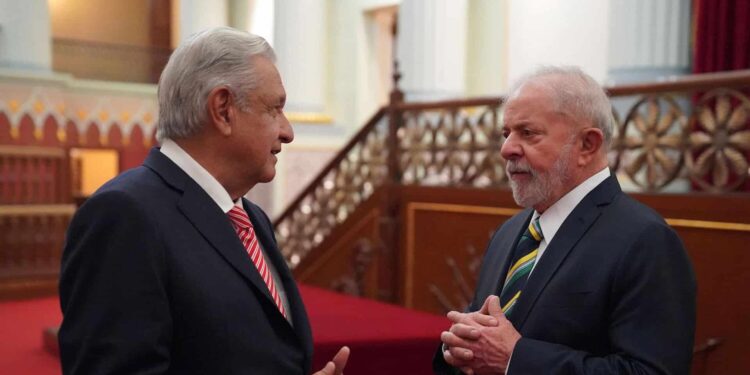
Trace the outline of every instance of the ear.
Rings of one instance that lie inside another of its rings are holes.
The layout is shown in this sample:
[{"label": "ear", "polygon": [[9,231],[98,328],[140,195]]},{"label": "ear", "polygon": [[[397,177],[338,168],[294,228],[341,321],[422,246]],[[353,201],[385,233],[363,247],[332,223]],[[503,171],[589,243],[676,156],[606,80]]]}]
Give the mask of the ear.
[{"label": "ear", "polygon": [[211,90],[208,95],[207,108],[208,119],[211,125],[221,134],[226,136],[231,135],[234,116],[234,106],[233,104],[234,98],[230,90],[224,86],[220,86]]},{"label": "ear", "polygon": [[590,164],[592,160],[598,157],[600,152],[602,152],[602,148],[604,143],[604,135],[600,128],[590,127],[582,130],[580,148],[580,152],[578,158],[578,164],[581,166]]}]

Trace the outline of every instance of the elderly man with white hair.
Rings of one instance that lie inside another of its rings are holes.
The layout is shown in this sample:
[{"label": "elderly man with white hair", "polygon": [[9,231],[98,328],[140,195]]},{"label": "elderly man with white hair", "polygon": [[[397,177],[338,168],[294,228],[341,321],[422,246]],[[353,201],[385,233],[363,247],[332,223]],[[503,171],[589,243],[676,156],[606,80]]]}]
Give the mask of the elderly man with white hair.
[{"label": "elderly man with white hair", "polygon": [[[176,48],[162,74],[158,87],[159,112],[158,133],[162,147],[153,149],[142,166],[122,173],[99,189],[77,212],[67,232],[60,283],[60,297],[64,319],[58,336],[64,374],[309,374],[312,360],[312,335],[299,291],[277,247],[270,221],[261,209],[242,197],[256,184],[273,180],[277,155],[293,138],[293,131],[283,112],[286,96],[271,47],[260,37],[228,28],[215,28],[194,35]],[[342,374],[350,351],[345,346],[317,375]]]},{"label": "elderly man with white hair", "polygon": [[680,239],[658,214],[625,194],[608,168],[607,153],[613,131],[611,106],[605,93],[593,79],[577,68],[547,67],[527,76],[514,86],[503,108],[502,126],[505,140],[501,150],[514,198],[525,210],[509,219],[493,235],[483,260],[475,296],[467,312],[449,312],[452,327],[441,335],[442,344],[433,361],[434,373],[501,374],[687,374],[690,370],[696,311],[696,285],[692,267]]}]

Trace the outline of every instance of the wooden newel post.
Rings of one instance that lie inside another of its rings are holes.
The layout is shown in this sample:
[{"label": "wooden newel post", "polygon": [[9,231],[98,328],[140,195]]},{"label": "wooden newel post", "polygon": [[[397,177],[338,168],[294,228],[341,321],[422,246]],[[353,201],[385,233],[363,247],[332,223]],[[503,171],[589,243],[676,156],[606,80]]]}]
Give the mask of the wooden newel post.
[{"label": "wooden newel post", "polygon": [[400,79],[400,74],[398,71],[398,62],[394,62],[394,87],[390,95],[390,100],[387,113],[388,115],[389,128],[387,145],[388,149],[388,166],[389,182],[396,184],[400,184],[401,180],[401,172],[399,163],[400,151],[398,136],[398,129],[402,126],[403,114],[400,105],[403,101],[404,95],[402,91],[398,88],[398,79]]},{"label": "wooden newel post", "polygon": [[382,243],[379,264],[378,281],[379,299],[398,303],[400,291],[398,286],[400,253],[399,218],[399,192],[402,174],[400,166],[400,148],[398,136],[398,132],[403,122],[403,111],[401,107],[405,96],[397,84],[401,77],[396,56],[397,30],[397,17],[394,17],[392,30],[393,36],[393,85],[386,113],[388,120],[388,134],[386,144],[388,154],[387,159],[388,176],[384,186],[384,193],[381,204],[382,210],[380,225],[380,236]]}]

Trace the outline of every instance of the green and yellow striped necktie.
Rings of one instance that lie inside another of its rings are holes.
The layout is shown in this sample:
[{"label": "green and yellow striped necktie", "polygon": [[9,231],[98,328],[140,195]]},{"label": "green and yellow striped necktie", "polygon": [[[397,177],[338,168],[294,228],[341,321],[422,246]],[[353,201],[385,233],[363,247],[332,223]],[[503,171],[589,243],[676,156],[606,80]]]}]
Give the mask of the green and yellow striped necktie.
[{"label": "green and yellow striped necktie", "polygon": [[543,237],[538,217],[530,223],[527,229],[520,238],[514,251],[511,266],[507,271],[505,281],[500,296],[500,304],[503,311],[506,316],[510,315],[520,296],[536,260],[538,251],[539,245]]}]

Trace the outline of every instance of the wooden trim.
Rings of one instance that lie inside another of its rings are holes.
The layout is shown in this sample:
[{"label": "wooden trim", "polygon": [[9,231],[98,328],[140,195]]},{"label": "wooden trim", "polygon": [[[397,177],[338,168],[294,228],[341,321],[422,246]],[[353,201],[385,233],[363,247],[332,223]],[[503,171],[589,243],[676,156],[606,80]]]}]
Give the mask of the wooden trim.
[{"label": "wooden trim", "polygon": [[0,145],[0,156],[27,156],[40,157],[63,158],[67,155],[64,148],[54,147],[23,146]]},{"label": "wooden trim", "polygon": [[504,216],[512,216],[521,211],[523,209],[513,208],[493,207],[468,205],[433,203],[428,202],[409,202],[406,206],[406,238],[405,261],[404,290],[404,306],[408,308],[413,308],[414,282],[413,271],[414,267],[415,245],[415,217],[416,211],[423,211],[476,214]]},{"label": "wooden trim", "polygon": [[72,216],[76,209],[76,204],[50,204],[48,205],[0,205],[0,217],[9,216],[57,216],[61,215]]},{"label": "wooden trim", "polygon": [[31,279],[18,279],[4,280],[0,281],[0,299],[10,299],[29,298],[52,295],[56,294],[58,290],[58,275],[52,275]]},{"label": "wooden trim", "polygon": [[407,206],[407,210],[411,208],[414,210],[447,212],[460,213],[468,213],[494,215],[505,216],[511,216],[522,211],[522,209],[516,208],[510,208],[494,207],[467,205],[420,202],[410,202]]},{"label": "wooden trim", "polygon": [[750,86],[750,70],[738,70],[734,71],[691,75],[675,78],[664,82],[624,85],[620,85],[604,88],[612,97],[620,96],[639,95],[654,93],[679,92],[690,92],[706,90],[718,88],[737,88]]},{"label": "wooden trim", "polygon": [[445,110],[454,107],[458,108],[463,107],[501,105],[504,100],[504,97],[479,97],[477,98],[463,99],[429,102],[418,102],[400,103],[396,105],[396,109],[400,111],[420,110],[437,109]]},{"label": "wooden trim", "polygon": [[743,223],[725,222],[714,221],[694,220],[689,219],[667,218],[666,221],[670,226],[675,227],[695,228],[704,229],[709,229],[729,231],[735,231],[750,232],[750,224]]}]

